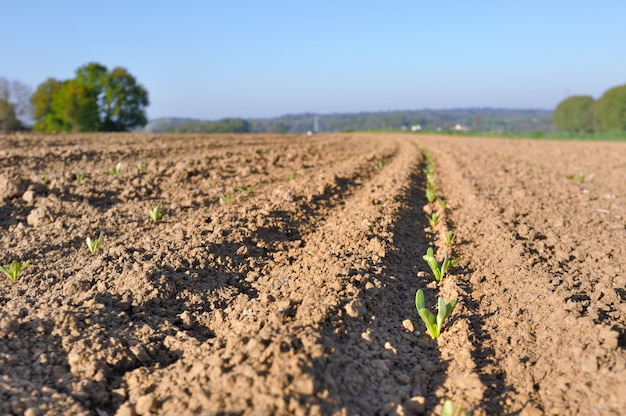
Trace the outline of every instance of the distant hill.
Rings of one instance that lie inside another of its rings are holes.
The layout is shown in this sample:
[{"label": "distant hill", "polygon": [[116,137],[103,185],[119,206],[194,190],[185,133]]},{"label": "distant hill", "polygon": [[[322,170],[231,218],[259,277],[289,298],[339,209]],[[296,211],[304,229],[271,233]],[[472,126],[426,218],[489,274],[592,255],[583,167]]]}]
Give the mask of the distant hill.
[{"label": "distant hill", "polygon": [[469,108],[471,109],[421,110],[323,114],[306,113],[285,115],[273,118],[255,119],[243,119],[203,120],[180,118],[163,118],[152,120],[145,126],[144,131],[153,133],[162,132],[245,132],[303,133],[314,130],[316,116],[319,132],[357,131],[374,130],[407,130],[420,128],[424,130],[453,130],[458,129],[478,131],[525,132],[534,131],[553,131],[552,111],[539,109],[513,109]]}]

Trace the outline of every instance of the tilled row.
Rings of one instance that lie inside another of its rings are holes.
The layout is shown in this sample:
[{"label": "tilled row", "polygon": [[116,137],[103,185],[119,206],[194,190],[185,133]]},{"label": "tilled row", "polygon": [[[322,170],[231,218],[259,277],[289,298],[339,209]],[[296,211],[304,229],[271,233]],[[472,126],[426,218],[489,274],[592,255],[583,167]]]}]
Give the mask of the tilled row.
[{"label": "tilled row", "polygon": [[[620,175],[609,167],[620,165],[620,153],[607,150],[603,157],[605,167],[594,164],[596,179],[603,178],[605,189],[577,185],[569,176],[572,171],[585,165],[585,149],[591,149],[592,143],[566,147],[548,143],[498,143],[464,138],[465,143],[443,138],[437,141],[427,140],[441,166],[446,195],[450,198],[454,220],[464,241],[459,249],[469,271],[465,290],[473,310],[470,318],[474,341],[473,357],[477,373],[484,385],[484,398],[474,403],[489,414],[500,414],[520,411],[524,414],[619,414],[626,408],[624,385],[626,358],[621,339],[625,326],[624,309],[619,297],[619,278],[625,265],[616,255],[615,246],[624,247],[623,211],[617,203],[603,213],[602,194],[618,191],[619,184],[610,175]],[[580,262],[581,253],[594,250],[604,253],[595,255],[596,260],[618,260],[605,268],[588,256]],[[558,148],[561,158],[552,157]],[[454,144],[456,151],[452,154],[448,151]]]}]

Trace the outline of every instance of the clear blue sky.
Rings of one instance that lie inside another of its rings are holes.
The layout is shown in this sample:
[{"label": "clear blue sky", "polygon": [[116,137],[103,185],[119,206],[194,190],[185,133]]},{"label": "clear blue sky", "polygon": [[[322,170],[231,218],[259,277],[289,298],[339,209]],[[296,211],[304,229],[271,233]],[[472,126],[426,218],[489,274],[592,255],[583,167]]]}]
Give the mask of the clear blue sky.
[{"label": "clear blue sky", "polygon": [[227,117],[265,117],[304,112],[324,113],[459,107],[551,108],[568,95],[586,94],[598,97],[608,88],[626,83],[626,0],[461,1],[308,1],[143,1],[9,0],[0,2],[0,76],[19,80],[35,88],[49,77],[71,79],[77,67],[89,62],[98,62],[110,68],[124,66],[150,91],[149,119],[170,116],[212,119]]}]

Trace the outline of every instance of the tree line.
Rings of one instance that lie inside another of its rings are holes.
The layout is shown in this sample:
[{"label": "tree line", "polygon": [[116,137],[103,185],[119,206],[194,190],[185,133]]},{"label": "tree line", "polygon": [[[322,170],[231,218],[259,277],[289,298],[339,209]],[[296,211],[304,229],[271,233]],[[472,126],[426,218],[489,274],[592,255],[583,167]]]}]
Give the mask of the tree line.
[{"label": "tree line", "polygon": [[0,76],[0,130],[7,131],[25,129],[24,125],[20,119],[30,119],[34,122],[32,129],[36,131],[47,132],[125,131],[146,125],[147,119],[145,110],[149,103],[148,92],[142,85],[138,84],[136,78],[123,67],[116,67],[111,70],[98,63],[90,63],[77,68],[74,78],[67,80],[48,79],[38,86],[34,93],[18,81],[9,81]]},{"label": "tree line", "polygon": [[598,100],[594,100],[592,96],[574,96],[567,98],[558,104],[553,115],[553,121],[557,128],[562,131],[579,133],[586,132],[597,132],[626,131],[626,85],[611,88],[604,93]]},{"label": "tree line", "polygon": [[466,126],[476,131],[522,132],[535,131],[553,131],[552,118],[552,110],[471,108],[466,109],[430,110],[417,110],[347,113],[321,114],[306,113],[285,115],[273,118],[249,119],[230,118],[213,121],[173,118],[162,118],[150,121],[145,130],[152,133],[165,132],[185,132],[202,133],[225,132],[281,133],[304,133],[315,130],[315,118],[320,132],[383,130],[411,130],[415,125],[426,131],[454,129],[456,125]]}]

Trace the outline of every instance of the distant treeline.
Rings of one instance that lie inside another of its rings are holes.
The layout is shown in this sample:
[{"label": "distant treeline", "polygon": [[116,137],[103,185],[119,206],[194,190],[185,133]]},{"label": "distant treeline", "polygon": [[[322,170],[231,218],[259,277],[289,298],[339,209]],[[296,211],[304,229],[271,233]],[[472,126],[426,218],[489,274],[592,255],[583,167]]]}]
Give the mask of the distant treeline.
[{"label": "distant treeline", "polygon": [[217,121],[205,121],[185,120],[181,122],[170,125],[165,124],[163,129],[158,129],[156,131],[186,133],[191,133],[195,132],[200,133],[246,133],[251,131],[250,124],[247,120],[236,118],[228,118]]},{"label": "distant treeline", "polygon": [[553,119],[554,123],[560,131],[580,133],[626,131],[626,85],[622,85],[608,90],[598,100],[594,100],[592,96],[572,96],[562,101],[557,107],[554,112]]},{"label": "distant treeline", "polygon": [[319,132],[382,130],[462,130],[516,132],[539,131],[553,131],[552,110],[525,110],[478,108],[476,109],[427,110],[374,112],[325,114],[304,113],[264,119],[247,119],[231,118],[215,121],[209,121],[172,118],[152,120],[144,130],[151,132],[194,132],[199,133],[242,132],[295,133],[304,133],[315,130],[316,125]]}]

